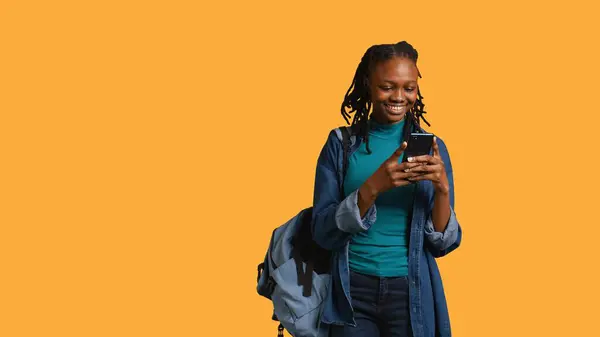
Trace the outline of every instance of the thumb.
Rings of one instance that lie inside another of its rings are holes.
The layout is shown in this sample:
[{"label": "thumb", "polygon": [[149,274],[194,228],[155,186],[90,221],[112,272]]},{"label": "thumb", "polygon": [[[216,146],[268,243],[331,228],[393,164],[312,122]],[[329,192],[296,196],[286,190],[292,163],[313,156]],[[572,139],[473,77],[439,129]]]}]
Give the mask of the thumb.
[{"label": "thumb", "polygon": [[434,137],[433,139],[433,143],[432,145],[433,149],[433,153],[434,157],[440,157],[439,147],[437,141],[437,137]]},{"label": "thumb", "polygon": [[405,140],[398,149],[390,156],[388,160],[395,162],[397,161],[407,147],[407,143]]}]

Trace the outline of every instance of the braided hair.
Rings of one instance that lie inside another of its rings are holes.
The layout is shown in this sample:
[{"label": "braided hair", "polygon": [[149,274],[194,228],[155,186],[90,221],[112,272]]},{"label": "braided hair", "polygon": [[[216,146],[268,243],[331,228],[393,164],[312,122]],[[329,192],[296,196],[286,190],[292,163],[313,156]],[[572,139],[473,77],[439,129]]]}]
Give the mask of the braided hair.
[{"label": "braided hair", "polygon": [[[353,80],[348,90],[345,95],[341,108],[342,115],[348,124],[350,124],[349,118],[354,113],[351,125],[353,133],[365,139],[367,152],[371,154],[369,146],[369,125],[368,121],[372,103],[369,90],[369,74],[376,64],[390,59],[394,57],[403,57],[412,60],[416,65],[418,57],[418,53],[407,41],[402,41],[395,44],[372,45],[363,56],[358,66]],[[431,126],[424,117],[425,112],[423,98],[418,88],[418,97],[410,111],[407,112],[407,123],[405,124],[404,141],[409,136],[407,130],[420,126],[420,118],[429,126]],[[421,75],[417,68],[419,79]]]}]

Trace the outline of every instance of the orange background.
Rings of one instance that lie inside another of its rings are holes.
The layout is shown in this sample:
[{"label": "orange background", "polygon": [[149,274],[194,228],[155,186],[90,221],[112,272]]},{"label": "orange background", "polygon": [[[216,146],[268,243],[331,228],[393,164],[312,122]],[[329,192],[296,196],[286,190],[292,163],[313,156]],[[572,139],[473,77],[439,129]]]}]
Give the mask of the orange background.
[{"label": "orange background", "polygon": [[362,55],[370,45],[408,40],[419,52],[420,83],[432,131],[441,136],[449,147],[454,167],[457,214],[465,232],[461,248],[439,261],[445,284],[454,334],[459,337],[528,336],[593,336],[599,304],[596,246],[599,238],[597,141],[599,60],[597,7],[580,0],[559,3],[508,1],[486,4],[480,1],[427,2],[290,2],[74,1],[35,2],[3,0],[0,5],[0,142],[2,169],[0,189],[0,336],[275,336],[277,323],[270,321],[271,303],[256,294],[256,265],[262,261],[272,229],[311,204],[316,159],[330,129],[343,124],[339,107]]}]

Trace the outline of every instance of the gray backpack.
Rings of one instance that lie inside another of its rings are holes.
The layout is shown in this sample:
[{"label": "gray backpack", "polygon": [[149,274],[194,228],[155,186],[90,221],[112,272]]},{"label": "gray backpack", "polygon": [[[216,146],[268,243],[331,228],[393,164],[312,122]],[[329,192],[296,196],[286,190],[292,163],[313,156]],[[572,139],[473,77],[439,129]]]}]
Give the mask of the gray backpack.
[{"label": "gray backpack", "polygon": [[[272,319],[280,322],[278,329],[278,336],[282,336],[285,328],[293,337],[319,337],[328,336],[329,327],[321,323],[321,316],[324,300],[330,285],[330,274],[331,252],[322,248],[313,240],[311,231],[312,207],[302,210],[295,216],[273,231],[267,252],[264,261],[258,265],[257,292],[272,301],[274,309]],[[350,143],[349,127],[341,127],[344,156],[343,169],[345,174]]]}]

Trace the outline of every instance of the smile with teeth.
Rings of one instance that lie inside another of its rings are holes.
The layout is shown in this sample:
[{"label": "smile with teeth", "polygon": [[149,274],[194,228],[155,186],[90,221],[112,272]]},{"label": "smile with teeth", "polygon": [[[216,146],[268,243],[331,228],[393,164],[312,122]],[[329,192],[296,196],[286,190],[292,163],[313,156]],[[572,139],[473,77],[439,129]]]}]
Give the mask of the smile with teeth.
[{"label": "smile with teeth", "polygon": [[394,105],[384,104],[388,109],[394,112],[402,112],[405,107],[404,105]]}]

